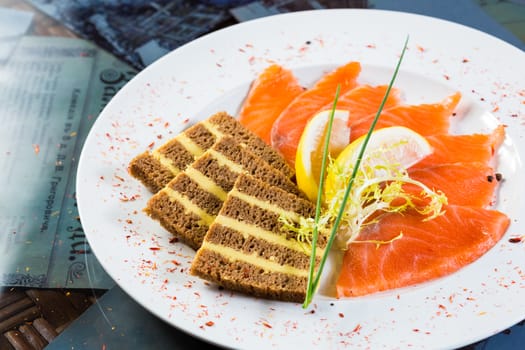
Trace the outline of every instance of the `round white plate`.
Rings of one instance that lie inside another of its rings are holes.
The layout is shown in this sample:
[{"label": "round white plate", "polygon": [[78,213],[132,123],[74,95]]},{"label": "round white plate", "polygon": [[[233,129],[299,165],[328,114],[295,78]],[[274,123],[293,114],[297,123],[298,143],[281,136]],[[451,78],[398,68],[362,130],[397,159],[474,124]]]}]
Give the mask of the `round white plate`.
[{"label": "round white plate", "polygon": [[[140,73],[116,95],[98,118],[84,146],[78,170],[77,193],[81,220],[92,249],[108,273],[132,298],[166,322],[195,336],[223,346],[250,349],[282,348],[286,346],[309,348],[371,347],[404,348],[410,347],[449,348],[471,343],[496,333],[525,318],[525,243],[510,243],[509,238],[524,235],[524,170],[521,159],[525,153],[525,93],[524,52],[484,33],[452,23],[423,16],[377,10],[321,10],[278,15],[236,25],[200,38],[170,53]],[[474,263],[449,276],[412,287],[359,298],[338,300],[319,293],[306,311],[298,304],[262,300],[222,290],[187,273],[194,252],[180,243],[170,243],[170,235],[141,211],[151,194],[127,174],[127,165],[132,158],[153,145],[157,147],[191,124],[220,110],[235,114],[254,77],[273,61],[294,71],[304,85],[309,85],[324,72],[352,60],[361,62],[363,67],[360,82],[387,85],[407,35],[410,43],[396,85],[404,92],[407,103],[436,102],[457,90],[464,94],[453,127],[455,132],[489,131],[500,122],[507,125],[507,138],[498,155],[498,169],[504,177],[496,207],[510,216],[512,224],[505,236],[495,247]]]}]

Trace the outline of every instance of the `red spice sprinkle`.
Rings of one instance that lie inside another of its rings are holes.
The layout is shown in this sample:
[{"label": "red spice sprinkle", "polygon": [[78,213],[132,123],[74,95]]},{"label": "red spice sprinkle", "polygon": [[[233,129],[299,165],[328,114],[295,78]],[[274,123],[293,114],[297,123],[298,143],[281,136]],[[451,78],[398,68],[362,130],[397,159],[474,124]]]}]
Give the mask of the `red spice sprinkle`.
[{"label": "red spice sprinkle", "polygon": [[416,328],[414,328],[413,331],[415,332],[419,332],[420,330]]},{"label": "red spice sprinkle", "polygon": [[189,122],[189,118],[187,118],[183,120],[184,125],[185,124]]},{"label": "red spice sprinkle", "polygon": [[223,66],[219,63],[216,63],[217,68],[218,67],[222,67]]},{"label": "red spice sprinkle", "polygon": [[175,260],[171,260],[172,263],[177,266],[180,266],[180,262],[179,262]]},{"label": "red spice sprinkle", "polygon": [[126,219],[126,223],[128,224],[132,224],[134,222],[130,219]]},{"label": "red spice sprinkle", "polygon": [[359,332],[361,330],[362,326],[359,324],[358,323],[352,331],[353,332]]},{"label": "red spice sprinkle", "polygon": [[461,61],[464,63],[470,62],[469,61],[469,59],[465,58]]},{"label": "red spice sprinkle", "polygon": [[342,313],[340,313],[338,314],[340,318],[344,318],[344,314]]},{"label": "red spice sprinkle", "polygon": [[425,48],[421,46],[417,45],[416,46],[418,51],[421,52],[425,52]]},{"label": "red spice sprinkle", "polygon": [[450,76],[449,76],[445,74],[443,75],[446,80],[450,80]]},{"label": "red spice sprinkle", "polygon": [[99,176],[100,180],[105,180],[104,176],[100,176],[100,178]]},{"label": "red spice sprinkle", "polygon": [[154,147],[155,143],[156,142],[151,142],[148,146],[149,149],[152,149]]},{"label": "red spice sprinkle", "polygon": [[133,201],[134,201],[141,196],[137,195],[134,195],[130,197],[129,197],[126,195],[121,193],[122,196],[120,200],[124,202]]},{"label": "red spice sprinkle", "polygon": [[33,147],[34,153],[38,155],[40,151],[40,146],[37,144],[33,144]]},{"label": "red spice sprinkle", "polygon": [[158,247],[150,247],[149,249],[153,251],[158,251],[161,249]]},{"label": "red spice sprinkle", "polygon": [[114,175],[115,178],[120,181],[123,182],[125,181],[125,179],[117,175]]},{"label": "red spice sprinkle", "polygon": [[376,45],[374,44],[367,44],[366,47],[369,48],[376,48]]},{"label": "red spice sprinkle", "polygon": [[264,327],[269,328],[271,329],[272,327],[270,324],[265,321],[263,321],[262,324]]},{"label": "red spice sprinkle", "polygon": [[214,322],[213,321],[209,321],[204,324],[209,327],[210,327],[214,325]]},{"label": "red spice sprinkle", "polygon": [[162,139],[163,135],[162,137],[162,134],[158,134],[157,136],[157,140],[158,138],[159,140]]}]

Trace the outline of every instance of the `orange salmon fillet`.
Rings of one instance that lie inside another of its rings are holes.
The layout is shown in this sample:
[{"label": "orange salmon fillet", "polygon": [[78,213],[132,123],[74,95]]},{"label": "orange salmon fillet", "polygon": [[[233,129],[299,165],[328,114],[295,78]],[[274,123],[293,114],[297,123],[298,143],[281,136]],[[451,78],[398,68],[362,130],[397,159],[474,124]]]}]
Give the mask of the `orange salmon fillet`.
[{"label": "orange salmon fillet", "polygon": [[447,163],[480,162],[487,164],[492,160],[495,153],[502,143],[505,136],[505,130],[503,125],[498,125],[491,134],[472,134],[460,135],[440,134],[428,136],[427,140],[433,148],[433,153],[414,165],[413,168],[423,168],[432,165]]},{"label": "orange salmon fillet", "polygon": [[358,240],[388,241],[402,233],[403,237],[378,247],[373,243],[352,243],[344,255],[342,271],[337,282],[337,297],[354,297],[411,285],[431,280],[454,272],[476,260],[494,246],[503,235],[509,224],[509,218],[498,211],[472,207],[448,205],[444,215],[428,221],[422,221],[422,217],[417,213],[395,214],[387,214],[377,223],[367,227],[358,235]]},{"label": "orange salmon fillet", "polygon": [[[360,85],[342,94],[338,99],[336,107],[339,110],[349,111],[349,115],[348,124],[349,126],[361,119],[368,116],[373,113],[377,112],[387,90],[387,86],[381,85],[382,86]],[[398,90],[392,88],[383,108],[387,109],[398,105],[401,103],[400,94]],[[332,103],[328,103],[319,110],[332,110]]]},{"label": "orange salmon fillet", "polygon": [[[494,171],[491,163],[505,136],[504,126],[498,126],[491,134],[452,135],[448,133],[450,118],[461,97],[457,92],[440,103],[415,106],[400,105],[383,111],[376,128],[400,125],[413,129],[426,137],[433,149],[432,153],[408,170],[410,177],[427,185],[432,189],[441,191],[447,196],[448,202],[442,215],[427,221],[413,209],[403,213],[376,214],[379,221],[364,227],[357,239],[345,252],[336,287],[338,297],[354,297],[412,285],[442,277],[457,271],[482,256],[500,240],[510,224],[510,220],[504,213],[489,209],[495,200],[500,178]],[[373,115],[351,124],[353,140],[368,131]],[[413,185],[405,185],[404,189],[415,194],[421,190]],[[422,199],[415,204],[425,205],[429,199]]]},{"label": "orange salmon fillet", "polygon": [[279,151],[292,167],[294,166],[296,153],[298,144],[303,131],[308,121],[322,108],[334,100],[337,88],[340,85],[340,94],[343,94],[352,89],[357,85],[356,80],[361,70],[361,65],[357,62],[350,62],[326,74],[317,81],[314,86],[300,94],[286,107],[275,121],[272,127],[271,134],[271,145]]},{"label": "orange salmon fillet", "polygon": [[289,105],[292,100],[304,91],[291,71],[284,68],[277,64],[273,64],[268,67],[254,80],[238,114],[239,120],[242,124],[263,139],[267,144],[271,144],[270,133],[274,122],[284,109]]},{"label": "orange salmon fillet", "polygon": [[[443,101],[432,104],[408,105],[401,105],[383,110],[376,125],[375,129],[393,126],[403,126],[411,129],[419,133],[423,136],[448,133],[450,123],[449,119],[451,116],[461,97],[459,92],[448,97]],[[354,123],[350,123],[351,131],[351,141],[367,133],[376,114],[374,113],[362,118]]]},{"label": "orange salmon fillet", "polygon": [[[447,196],[448,204],[481,207],[485,208],[494,203],[495,193],[499,182],[493,168],[483,163],[474,162],[464,163],[440,164],[423,168],[419,168],[409,169],[409,176],[413,179],[421,182],[434,190],[440,190]],[[414,193],[419,193],[421,189],[417,186],[407,185],[404,190]]]}]

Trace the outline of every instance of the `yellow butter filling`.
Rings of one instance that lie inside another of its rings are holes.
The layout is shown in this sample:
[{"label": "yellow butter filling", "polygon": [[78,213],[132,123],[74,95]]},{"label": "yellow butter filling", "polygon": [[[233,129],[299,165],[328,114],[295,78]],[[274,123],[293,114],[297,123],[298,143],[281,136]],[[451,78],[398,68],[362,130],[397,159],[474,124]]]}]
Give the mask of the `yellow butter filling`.
[{"label": "yellow butter filling", "polygon": [[169,187],[165,187],[161,191],[167,194],[169,198],[180,203],[185,209],[185,210],[198,216],[202,219],[205,224],[209,225],[215,220],[215,216],[209,214],[201,208],[192,202],[189,198],[174,190]]},{"label": "yellow butter filling", "polygon": [[242,166],[236,163],[223,155],[223,154],[212,149],[209,149],[208,151],[212,158],[216,160],[219,164],[221,166],[225,166],[229,168],[232,171],[239,174],[243,172],[244,172],[244,170]]},{"label": "yellow butter filling", "polygon": [[261,208],[265,210],[270,211],[286,218],[295,222],[299,222],[301,217],[300,215],[294,212],[286,210],[276,205],[244,193],[240,192],[236,189],[233,189],[229,194],[236,197],[243,201]]},{"label": "yellow butter filling", "polygon": [[196,158],[203,154],[204,152],[205,151],[190,138],[184,133],[182,133],[178,135],[177,134],[176,138],[184,148]]},{"label": "yellow butter filling", "polygon": [[174,175],[178,174],[180,171],[173,163],[170,159],[166,157],[161,153],[157,150],[154,150],[151,154],[156,160],[160,162],[162,166],[170,170],[170,172]]},{"label": "yellow butter filling", "polygon": [[[229,217],[220,215],[216,217],[215,222],[221,225],[234,230],[242,234],[246,238],[250,236],[267,241],[267,242],[285,247],[289,249],[309,255],[311,254],[311,249],[305,245],[303,245],[294,239],[286,239],[285,235],[280,235],[275,233],[261,228],[255,225],[239,221]],[[325,249],[319,248],[316,251],[316,256],[321,258]]]},{"label": "yellow butter filling", "polygon": [[211,123],[207,120],[206,120],[202,122],[202,125],[211,133],[218,139],[222,138],[224,135],[217,127],[217,126]]},{"label": "yellow butter filling", "polygon": [[185,172],[190,178],[194,181],[205,191],[211,193],[221,200],[221,201],[225,201],[227,196],[227,192],[226,192],[212,180],[203,174],[199,171],[192,167],[188,167]]},{"label": "yellow butter filling", "polygon": [[282,265],[276,262],[261,257],[255,254],[246,254],[228,247],[214,244],[208,241],[204,241],[200,249],[206,249],[218,253],[232,261],[239,261],[247,263],[263,269],[267,273],[271,272],[280,273],[302,277],[307,277],[308,271],[306,270],[299,269],[295,267],[287,265]]}]

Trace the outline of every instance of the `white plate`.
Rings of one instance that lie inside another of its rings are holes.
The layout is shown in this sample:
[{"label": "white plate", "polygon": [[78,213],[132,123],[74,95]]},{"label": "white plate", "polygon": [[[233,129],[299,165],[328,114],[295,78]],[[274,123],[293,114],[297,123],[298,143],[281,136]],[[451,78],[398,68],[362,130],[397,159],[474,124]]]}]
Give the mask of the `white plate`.
[{"label": "white plate", "polygon": [[[509,238],[525,234],[523,218],[524,171],[521,159],[525,151],[525,97],[523,64],[525,53],[489,35],[453,23],[416,15],[376,10],[322,10],[269,17],[226,28],[181,47],[144,70],[115,96],[97,120],[85,144],[79,164],[77,194],[81,219],[92,249],[106,270],[129,295],[161,319],[195,336],[223,346],[251,349],[281,348],[292,345],[296,348],[360,346],[405,348],[409,346],[437,348],[458,347],[492,335],[525,318],[525,245],[509,243]],[[438,101],[455,90],[464,94],[454,126],[456,132],[489,131],[499,122],[507,125],[508,136],[498,156],[500,170],[505,176],[497,207],[511,217],[512,224],[505,237],[483,257],[455,274],[417,286],[360,298],[340,300],[317,294],[312,306],[305,310],[298,304],[267,301],[219,290],[188,274],[187,270],[194,253],[180,243],[169,243],[170,235],[141,211],[151,195],[126,172],[129,160],[153,143],[158,146],[192,123],[219,110],[235,113],[253,78],[272,61],[295,71],[303,84],[310,84],[325,71],[352,60],[360,61],[364,67],[359,81],[377,84],[388,83],[406,35],[410,35],[409,47],[396,85],[405,92],[408,103]]]}]

